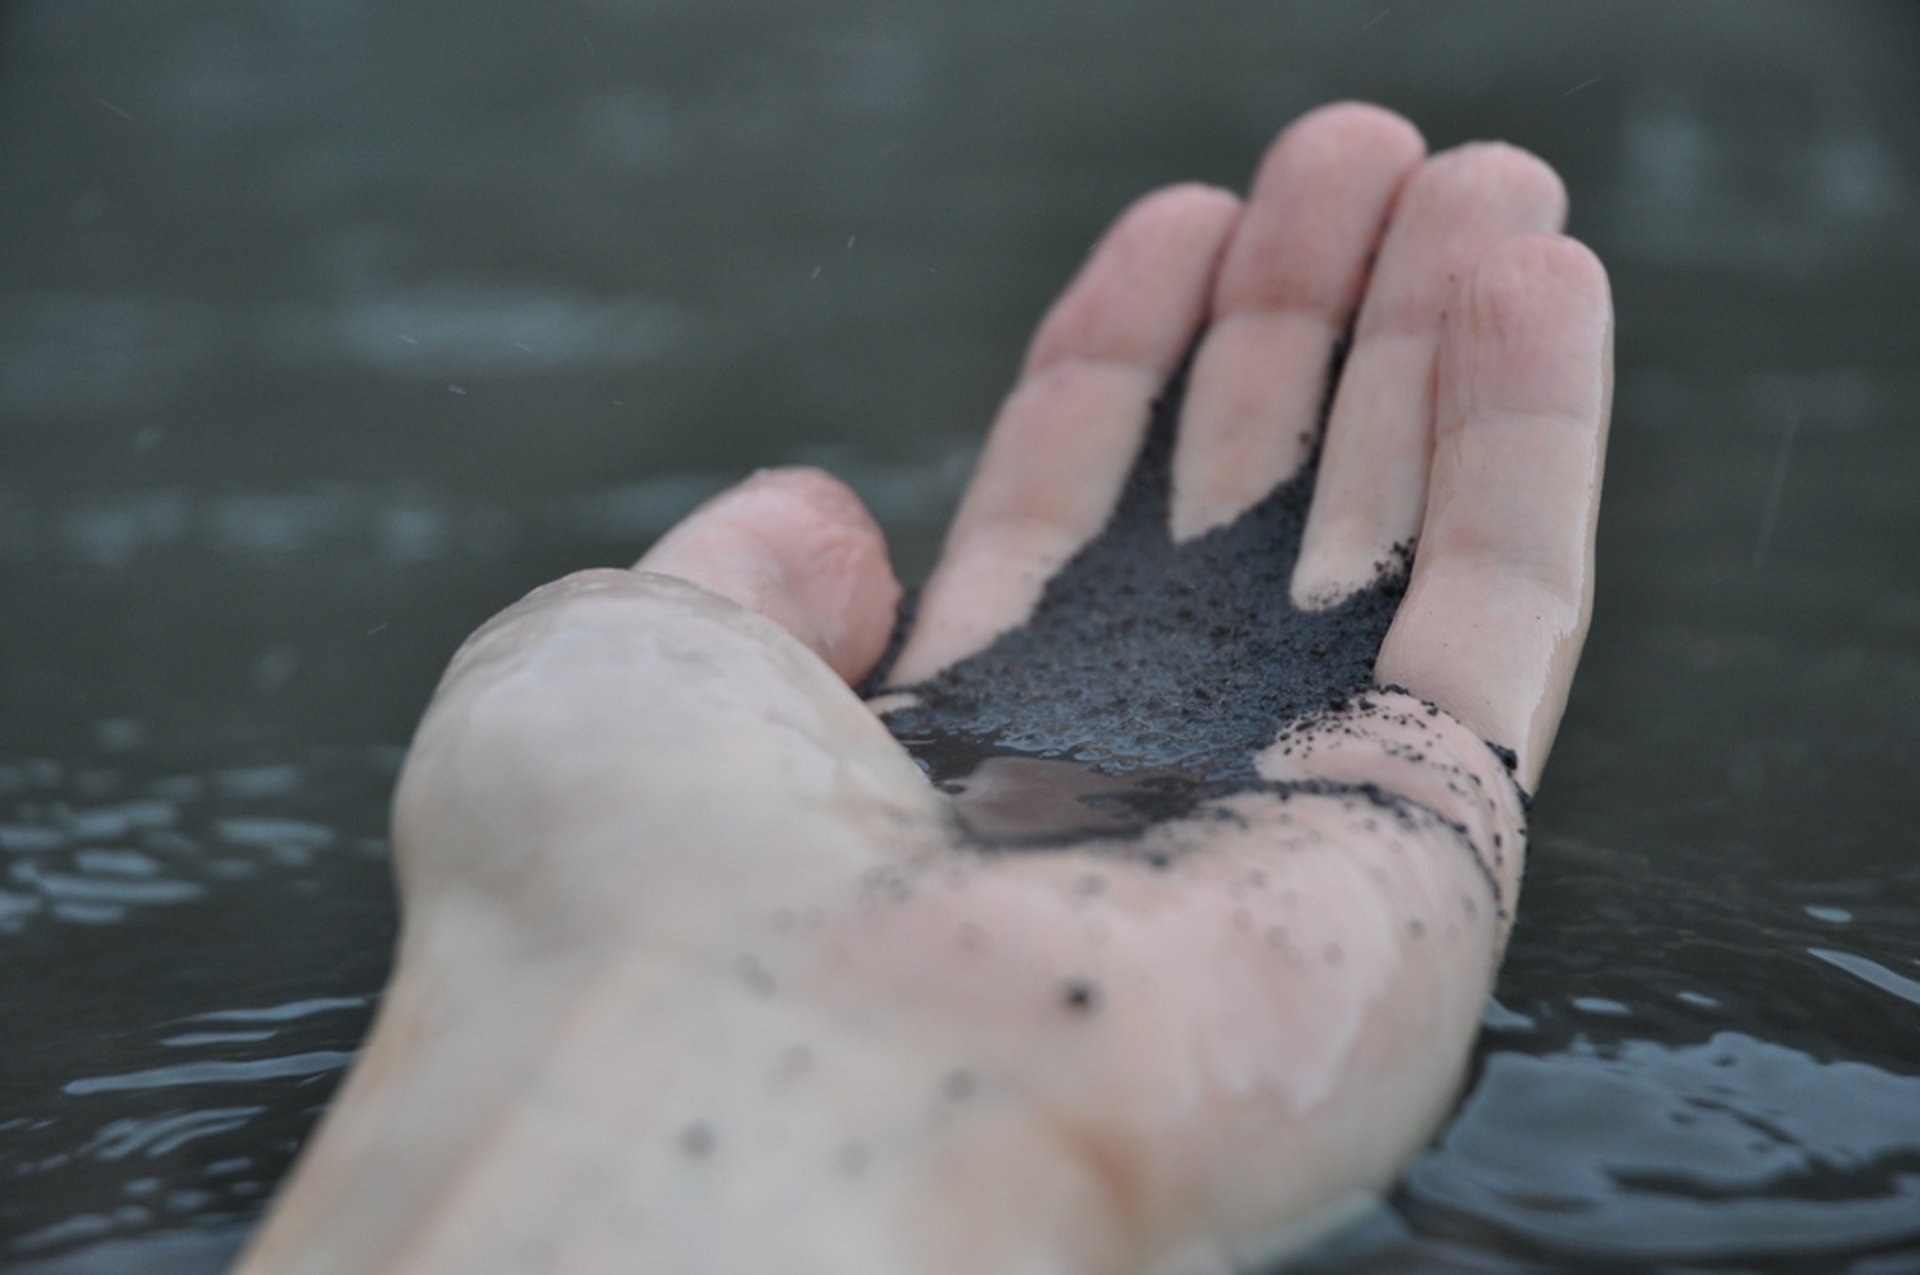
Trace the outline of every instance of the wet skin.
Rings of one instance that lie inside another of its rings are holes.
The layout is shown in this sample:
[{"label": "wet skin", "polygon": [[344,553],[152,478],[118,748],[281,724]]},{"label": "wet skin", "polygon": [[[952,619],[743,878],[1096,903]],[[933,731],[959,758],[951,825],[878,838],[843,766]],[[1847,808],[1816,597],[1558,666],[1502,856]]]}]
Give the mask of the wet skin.
[{"label": "wet skin", "polygon": [[1041,326],[931,576],[881,673],[901,600],[879,531],[849,490],[816,471],[764,472],[702,507],[632,569],[584,572],[537,591],[480,629],[457,653],[419,730],[394,801],[404,922],[396,973],[367,1049],[241,1271],[525,1271],[1224,1273],[1297,1245],[1359,1192],[1383,1188],[1448,1109],[1504,944],[1523,864],[1525,794],[1543,767],[1586,625],[1611,356],[1605,277],[1588,252],[1556,234],[1565,197],[1545,165],[1508,147],[1475,146],[1429,158],[1411,125],[1377,109],[1343,105],[1307,116],[1269,151],[1249,201],[1191,186],[1149,196],[1120,218]]}]

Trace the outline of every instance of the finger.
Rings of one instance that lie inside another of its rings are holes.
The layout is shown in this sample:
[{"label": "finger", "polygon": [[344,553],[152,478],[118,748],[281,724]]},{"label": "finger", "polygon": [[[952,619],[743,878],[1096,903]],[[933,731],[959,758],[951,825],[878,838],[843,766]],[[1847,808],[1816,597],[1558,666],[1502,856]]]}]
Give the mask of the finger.
[{"label": "finger", "polygon": [[851,684],[873,669],[891,634],[901,591],[889,563],[882,533],[855,495],[839,481],[818,470],[796,468],[762,472],[707,502],[662,538],[640,561],[637,568],[684,579],[770,618],[814,652]]},{"label": "finger", "polygon": [[1098,532],[1111,513],[1143,439],[1155,397],[1182,359],[1202,321],[1220,255],[1240,213],[1236,196],[1206,187],[1181,185],[1151,194],[1123,213],[1042,323],[1031,345],[1020,379],[998,415],[935,570],[922,595],[915,625],[890,677],[895,685],[911,684],[982,648],[1029,616],[1049,577]]},{"label": "finger", "polygon": [[1182,541],[1231,522],[1298,470],[1311,448],[1325,397],[1335,344],[1351,323],[1365,284],[1368,265],[1397,192],[1426,152],[1420,133],[1400,116],[1376,107],[1349,103],[1319,109],[1291,125],[1271,147],[1259,170],[1249,204],[1227,252],[1213,298],[1211,326],[1196,356],[1183,408],[1173,468],[1172,533]]},{"label": "finger", "polygon": [[1564,221],[1566,200],[1560,180],[1545,163],[1525,152],[1503,144],[1473,144],[1435,156],[1411,179],[1392,218],[1357,321],[1354,343],[1332,405],[1316,488],[1290,590],[1297,606],[1326,605],[1373,581],[1398,546],[1411,541],[1421,522],[1430,452],[1434,369],[1444,313],[1459,277],[1485,248],[1513,235],[1556,231]]},{"label": "finger", "polygon": [[1510,921],[1524,863],[1526,818],[1503,757],[1488,747],[1480,732],[1448,713],[1432,711],[1429,702],[1402,692],[1377,690],[1348,702],[1347,708],[1290,724],[1255,760],[1260,776],[1279,783],[1322,782],[1352,791],[1368,787],[1398,796],[1437,816],[1442,825],[1466,837],[1492,891],[1501,921]]},{"label": "finger", "polygon": [[1594,539],[1612,387],[1612,314],[1606,273],[1590,250],[1561,236],[1530,236],[1507,241],[1486,254],[1468,277],[1449,315],[1438,371],[1436,439],[1427,509],[1409,589],[1381,650],[1375,677],[1430,698],[1494,742],[1516,750],[1522,784],[1536,785],[1560,718],[1591,610]]}]

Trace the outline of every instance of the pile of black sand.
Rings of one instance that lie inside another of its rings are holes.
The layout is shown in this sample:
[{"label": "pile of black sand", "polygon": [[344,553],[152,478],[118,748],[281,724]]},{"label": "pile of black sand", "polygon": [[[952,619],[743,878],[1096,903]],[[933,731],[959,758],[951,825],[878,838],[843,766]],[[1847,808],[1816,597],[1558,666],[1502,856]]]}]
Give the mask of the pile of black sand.
[{"label": "pile of black sand", "polygon": [[[1031,619],[984,650],[911,688],[919,703],[888,715],[887,724],[938,784],[959,795],[964,814],[970,777],[993,773],[1021,788],[1053,792],[1056,800],[1031,802],[1031,815],[973,821],[975,835],[1003,845],[1058,843],[1089,831],[1121,832],[1187,814],[1203,799],[1274,787],[1256,774],[1253,758],[1291,724],[1343,707],[1372,688],[1372,666],[1402,596],[1411,554],[1403,550],[1381,565],[1376,582],[1329,610],[1300,610],[1291,603],[1289,587],[1317,474],[1318,448],[1302,471],[1232,523],[1176,546],[1168,530],[1172,451],[1187,376],[1183,367],[1156,402],[1145,443],[1108,526],[1049,583]],[[867,689],[885,685],[885,661]],[[911,604],[902,610],[901,632],[911,620]]]}]

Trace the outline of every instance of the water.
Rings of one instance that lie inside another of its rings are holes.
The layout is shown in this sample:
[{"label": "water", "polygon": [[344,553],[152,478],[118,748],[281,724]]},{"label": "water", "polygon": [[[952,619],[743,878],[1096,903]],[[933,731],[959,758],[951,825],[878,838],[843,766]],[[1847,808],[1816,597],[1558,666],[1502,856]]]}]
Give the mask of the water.
[{"label": "water", "polygon": [[1370,96],[1410,113],[1436,142],[1506,135],[1552,158],[1575,194],[1574,224],[1615,274],[1621,371],[1593,641],[1541,799],[1522,916],[1464,1105],[1386,1205],[1299,1268],[1315,1275],[1427,1271],[1920,1271],[1920,796],[1920,583],[1909,562],[1920,528],[1920,351],[1911,301],[1920,282],[1920,14],[1902,3],[1303,4],[1254,10],[1225,3],[640,6],[608,0],[430,9],[173,2],[116,10],[38,0],[0,17],[0,758],[0,1270],[219,1271],[335,1083],[380,989],[393,922],[381,836],[396,752],[457,638],[530,585],[578,565],[621,562],[704,494],[753,464],[819,460],[845,472],[876,506],[908,575],[922,570],[1030,321],[1119,201],[1157,182],[1192,176],[1239,185],[1273,126],[1331,96]]}]

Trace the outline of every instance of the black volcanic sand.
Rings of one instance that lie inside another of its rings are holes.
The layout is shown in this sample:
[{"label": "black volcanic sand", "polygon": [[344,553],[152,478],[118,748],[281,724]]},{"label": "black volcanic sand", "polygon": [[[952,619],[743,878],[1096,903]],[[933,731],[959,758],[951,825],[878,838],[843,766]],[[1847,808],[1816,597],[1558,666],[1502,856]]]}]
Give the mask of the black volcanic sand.
[{"label": "black volcanic sand", "polygon": [[[1330,610],[1301,611],[1290,601],[1289,586],[1316,480],[1318,448],[1301,472],[1231,524],[1176,546],[1168,532],[1172,451],[1187,378],[1184,366],[1158,398],[1142,450],[1109,524],[1048,585],[1029,622],[932,678],[908,688],[919,702],[888,714],[886,723],[934,780],[952,795],[971,841],[982,849],[1045,848],[1093,835],[1127,836],[1160,821],[1189,816],[1202,801],[1243,792],[1341,791],[1407,815],[1405,803],[1370,786],[1267,782],[1254,769],[1255,756],[1285,732],[1337,714],[1368,710],[1374,660],[1404,592],[1411,551],[1401,547],[1369,586]],[[885,685],[884,667],[866,689]]]}]

